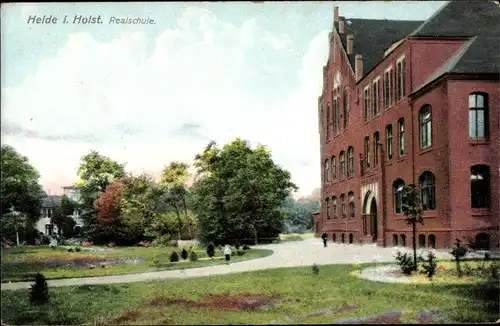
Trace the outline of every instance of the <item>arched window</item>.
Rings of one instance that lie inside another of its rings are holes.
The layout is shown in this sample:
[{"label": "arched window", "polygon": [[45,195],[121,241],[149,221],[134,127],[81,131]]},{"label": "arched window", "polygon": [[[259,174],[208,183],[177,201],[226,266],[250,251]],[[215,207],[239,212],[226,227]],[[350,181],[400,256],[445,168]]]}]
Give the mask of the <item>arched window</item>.
[{"label": "arched window", "polygon": [[368,168],[370,167],[370,141],[369,137],[365,137],[364,142],[364,159],[365,167]]},{"label": "arched window", "polygon": [[426,105],[421,108],[419,113],[420,127],[420,149],[424,149],[432,146],[432,109],[430,105]]},{"label": "arched window", "polygon": [[331,159],[331,170],[332,180],[336,180],[337,176],[337,167],[336,158],[334,155]]},{"label": "arched window", "polygon": [[393,134],[392,125],[390,124],[386,126],[386,147],[387,159],[390,160],[392,159],[393,155]]},{"label": "arched window", "polygon": [[344,128],[346,128],[349,122],[349,115],[348,96],[348,91],[347,87],[345,87],[343,93],[343,116],[344,122],[343,120]]},{"label": "arched window", "polygon": [[436,248],[436,236],[434,234],[430,234],[428,237],[428,247],[432,248]]},{"label": "arched window", "polygon": [[426,239],[424,234],[420,234],[418,238],[419,240],[419,248],[424,248],[425,246]]},{"label": "arched window", "polygon": [[351,232],[349,235],[349,243],[352,244],[353,242],[353,235]]},{"label": "arched window", "polygon": [[326,213],[327,219],[330,219],[331,217],[330,213],[331,215],[330,199],[328,198],[325,199],[326,205]]},{"label": "arched window", "polygon": [[354,176],[354,150],[352,146],[348,148],[348,153],[347,151],[348,159],[348,176]]},{"label": "arched window", "polygon": [[405,126],[404,119],[402,118],[398,120],[398,141],[399,153],[399,157],[401,157],[405,155]]},{"label": "arched window", "polygon": [[346,152],[342,151],[340,153],[340,160],[341,176],[342,178],[346,177],[346,164],[345,153]]},{"label": "arched window", "polygon": [[474,138],[488,138],[488,122],[489,118],[488,109],[488,103],[487,94],[483,93],[473,93],[469,95],[469,137]]},{"label": "arched window", "polygon": [[393,246],[396,246],[394,247],[398,246],[398,236],[397,234],[393,234]]},{"label": "arched window", "polygon": [[491,194],[490,187],[490,170],[489,166],[485,165],[476,165],[471,167],[471,172],[470,176],[471,182],[471,208],[490,208],[490,198]]},{"label": "arched window", "polygon": [[402,206],[403,195],[403,191],[405,186],[405,182],[401,179],[394,180],[393,187],[394,209],[395,214],[399,214],[403,213]]},{"label": "arched window", "polygon": [[476,248],[478,249],[489,250],[490,248],[490,238],[488,234],[483,232],[479,233],[478,233],[475,238]]},{"label": "arched window", "polygon": [[329,182],[330,180],[330,173],[329,164],[329,160],[326,160],[324,164],[324,182]]},{"label": "arched window", "polygon": [[425,171],[427,172],[422,173],[419,179],[420,183],[421,194],[421,198],[422,206],[423,210],[433,210],[436,208],[435,185],[435,176],[429,171]]},{"label": "arched window", "polygon": [[348,196],[349,200],[349,211],[350,217],[355,217],[355,201],[354,194],[353,192],[349,192]]},{"label": "arched window", "polygon": [[341,216],[342,218],[346,218],[346,203],[345,196],[343,193],[340,197],[341,207]]},{"label": "arched window", "polygon": [[336,197],[332,197],[332,203],[333,217],[334,219],[338,218],[337,205],[337,199]]},{"label": "arched window", "polygon": [[341,242],[344,243],[345,243],[345,235],[343,232],[341,235]]},{"label": "arched window", "polygon": [[332,240],[335,244],[336,240],[336,235],[334,232],[332,235]]},{"label": "arched window", "polygon": [[406,247],[406,236],[405,234],[401,234],[400,236],[401,240],[401,245],[404,247]]}]

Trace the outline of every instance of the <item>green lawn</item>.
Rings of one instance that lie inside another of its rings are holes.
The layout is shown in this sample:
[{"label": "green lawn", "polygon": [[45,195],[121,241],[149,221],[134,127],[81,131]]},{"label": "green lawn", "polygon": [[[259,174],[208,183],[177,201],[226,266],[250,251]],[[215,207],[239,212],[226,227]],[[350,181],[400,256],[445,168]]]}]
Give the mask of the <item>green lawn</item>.
[{"label": "green lawn", "polygon": [[300,241],[306,239],[314,238],[314,233],[305,233],[301,234],[295,233],[291,233],[289,234],[280,234],[280,240],[283,241]]},{"label": "green lawn", "polygon": [[[359,279],[351,274],[357,267],[350,265],[329,265],[320,267],[319,275],[313,275],[310,267],[273,269],[261,271],[182,280],[169,280],[165,282],[137,283],[133,284],[50,288],[51,302],[42,307],[33,307],[29,305],[28,290],[1,291],[2,308],[2,319],[3,323],[25,324],[145,324],[267,324],[273,321],[290,324],[333,323],[337,318],[359,316],[371,316],[398,309],[409,310],[400,320],[408,323],[417,310],[442,308],[442,321],[467,323],[480,322],[492,322],[498,320],[498,285],[455,285],[433,284],[426,285],[377,283]],[[265,309],[227,309],[237,305],[228,303],[231,296],[243,297],[244,293],[272,297],[276,301]],[[307,317],[303,316],[322,310],[344,307],[344,311]],[[303,317],[293,319],[286,318],[299,315]]]},{"label": "green lawn", "polygon": [[[204,250],[195,250],[200,260],[196,261],[184,260],[172,264],[169,259],[171,253],[175,250],[180,254],[183,248],[161,247],[121,247],[111,248],[117,252],[102,253],[85,250],[78,252],[69,252],[64,248],[52,249],[46,246],[25,246],[18,248],[3,249],[1,270],[2,274],[2,282],[32,281],[35,273],[40,272],[48,279],[113,275],[147,272],[185,268],[203,267],[225,263],[221,251],[216,249],[214,259],[209,258]],[[263,257],[272,254],[272,250],[254,249],[244,250],[245,254],[239,257],[236,253],[230,261],[234,262]],[[70,262],[77,261],[90,263],[96,267],[83,267],[47,266],[47,262],[56,260]],[[108,264],[103,268],[98,260],[106,258],[127,258],[132,259],[143,258],[142,262],[132,263]]]}]

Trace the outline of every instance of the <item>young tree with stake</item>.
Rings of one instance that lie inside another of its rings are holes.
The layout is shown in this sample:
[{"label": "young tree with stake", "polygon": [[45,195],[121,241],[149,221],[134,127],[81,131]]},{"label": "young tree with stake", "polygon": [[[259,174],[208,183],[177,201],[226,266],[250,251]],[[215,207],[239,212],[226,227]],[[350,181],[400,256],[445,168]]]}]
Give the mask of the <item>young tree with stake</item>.
[{"label": "young tree with stake", "polygon": [[416,231],[417,223],[423,224],[423,219],[421,215],[422,210],[421,207],[420,190],[413,184],[409,184],[401,189],[402,193],[402,210],[406,218],[406,223],[412,226],[413,240],[412,238],[413,252],[413,266],[414,270],[417,270],[417,259],[416,236]]}]

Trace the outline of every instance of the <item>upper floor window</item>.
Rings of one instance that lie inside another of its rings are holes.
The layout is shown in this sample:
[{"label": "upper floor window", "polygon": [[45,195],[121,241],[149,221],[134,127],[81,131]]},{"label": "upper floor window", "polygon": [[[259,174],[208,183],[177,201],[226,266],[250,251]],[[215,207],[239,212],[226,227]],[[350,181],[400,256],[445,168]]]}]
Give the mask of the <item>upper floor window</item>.
[{"label": "upper floor window", "polygon": [[340,117],[340,99],[337,95],[337,97],[335,97],[333,101],[334,107],[334,134],[336,135],[340,133],[341,124]]},{"label": "upper floor window", "polygon": [[327,106],[326,115],[326,136],[328,140],[331,138],[331,114],[330,110],[331,110],[329,105]]},{"label": "upper floor window", "polygon": [[385,71],[384,76],[384,104],[385,108],[387,108],[391,107],[394,103],[393,81],[393,71],[392,66]]},{"label": "upper floor window", "polygon": [[373,115],[376,116],[380,113],[380,80],[378,77],[373,83]]},{"label": "upper floor window", "polygon": [[374,134],[373,146],[374,150],[374,166],[376,166],[378,165],[379,155],[379,148],[377,144],[379,143],[380,139],[379,133],[377,130]]},{"label": "upper floor window", "polygon": [[326,211],[327,219],[330,219],[331,217],[331,212],[330,199],[328,198],[326,198]]},{"label": "upper floor window", "polygon": [[471,167],[471,177],[470,175],[471,183],[471,208],[490,208],[490,170],[489,166],[485,165],[476,165]]},{"label": "upper floor window", "polygon": [[349,202],[349,211],[350,217],[355,217],[355,201],[354,194],[353,192],[349,192],[348,196]]},{"label": "upper floor window", "polygon": [[402,118],[398,120],[398,139],[399,155],[400,157],[405,155],[405,128],[404,119]]},{"label": "upper floor window", "polygon": [[396,95],[398,100],[400,100],[404,98],[406,94],[405,93],[405,58],[403,57],[397,61],[396,72]]},{"label": "upper floor window", "polygon": [[337,205],[337,201],[336,197],[333,197],[332,200],[332,205],[333,217],[334,219],[338,218]]},{"label": "upper floor window", "polygon": [[364,157],[365,167],[369,168],[370,166],[370,141],[369,137],[365,137],[364,142]]},{"label": "upper floor window", "polygon": [[371,106],[371,100],[370,87],[366,87],[364,90],[364,119],[365,121],[369,119],[370,118]]},{"label": "upper floor window", "polygon": [[391,124],[386,127],[386,143],[387,159],[390,160],[392,159],[393,155],[393,135],[392,126]]},{"label": "upper floor window", "polygon": [[347,151],[348,159],[348,176],[353,176],[354,174],[354,151],[352,146],[348,148],[348,153]]},{"label": "upper floor window", "polygon": [[422,206],[423,210],[433,210],[436,208],[435,187],[435,176],[429,171],[425,171],[427,172],[422,173],[419,179],[420,186],[421,192],[421,198]]},{"label": "upper floor window", "polygon": [[343,193],[340,197],[341,207],[341,216],[342,218],[346,218],[347,213],[346,210],[346,201],[345,196]]},{"label": "upper floor window", "polygon": [[335,180],[337,177],[336,172],[337,174],[337,169],[336,158],[334,155],[331,159],[331,170],[332,180]]},{"label": "upper floor window", "polygon": [[473,93],[469,95],[469,137],[474,138],[488,138],[488,122],[489,118],[488,111],[488,103],[487,94],[483,93]]},{"label": "upper floor window", "polygon": [[324,137],[325,129],[325,124],[324,109],[322,104],[319,104],[319,128],[321,136]]},{"label": "upper floor window", "polygon": [[421,108],[419,113],[420,129],[420,149],[424,149],[432,146],[432,108],[430,105],[426,105]]},{"label": "upper floor window", "polygon": [[345,153],[346,152],[342,151],[340,153],[340,162],[341,172],[341,176],[343,179],[346,175],[346,166]]},{"label": "upper floor window", "polygon": [[343,124],[344,128],[346,128],[348,124],[349,120],[349,115],[348,96],[348,91],[347,87],[346,87],[343,92]]},{"label": "upper floor window", "polygon": [[401,179],[397,179],[393,184],[393,190],[394,206],[394,210],[396,214],[400,214],[403,213],[402,207],[403,199],[403,193],[405,185],[405,182]]},{"label": "upper floor window", "polygon": [[326,160],[324,166],[324,180],[325,182],[329,182],[330,180],[329,162],[329,160]]}]

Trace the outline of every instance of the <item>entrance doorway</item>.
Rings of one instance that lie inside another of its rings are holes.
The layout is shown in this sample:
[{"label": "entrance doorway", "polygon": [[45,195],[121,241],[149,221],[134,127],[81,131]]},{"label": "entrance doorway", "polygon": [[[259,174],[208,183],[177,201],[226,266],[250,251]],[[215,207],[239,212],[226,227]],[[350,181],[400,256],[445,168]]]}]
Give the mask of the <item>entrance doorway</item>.
[{"label": "entrance doorway", "polygon": [[378,223],[377,210],[377,206],[375,198],[372,198],[371,204],[370,205],[371,225],[371,234],[373,238],[373,241],[377,241],[378,239]]}]

